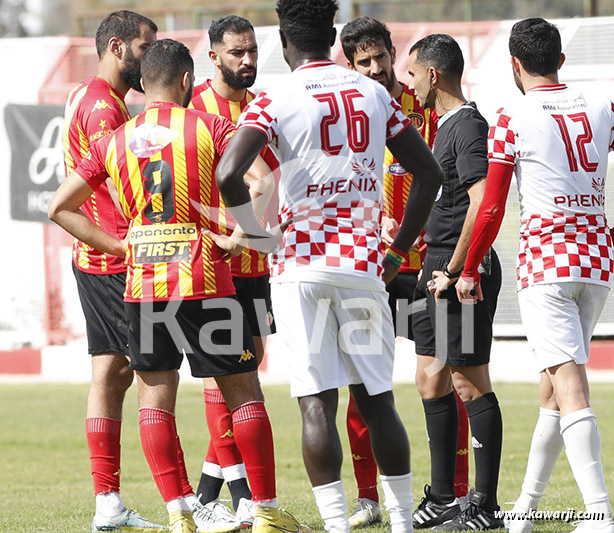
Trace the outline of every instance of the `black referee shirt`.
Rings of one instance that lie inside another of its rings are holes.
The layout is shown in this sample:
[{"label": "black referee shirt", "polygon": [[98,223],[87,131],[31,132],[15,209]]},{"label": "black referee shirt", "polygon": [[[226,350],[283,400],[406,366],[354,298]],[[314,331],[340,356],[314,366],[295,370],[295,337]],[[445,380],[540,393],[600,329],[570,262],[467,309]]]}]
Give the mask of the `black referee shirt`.
[{"label": "black referee shirt", "polygon": [[451,111],[439,118],[438,129],[433,150],[434,155],[443,169],[445,177],[426,225],[426,234],[425,239],[429,249],[440,249],[453,251],[458,241],[470,202],[467,188],[481,178],[486,176],[488,168],[487,149],[488,124],[477,109],[475,103],[470,102]]}]

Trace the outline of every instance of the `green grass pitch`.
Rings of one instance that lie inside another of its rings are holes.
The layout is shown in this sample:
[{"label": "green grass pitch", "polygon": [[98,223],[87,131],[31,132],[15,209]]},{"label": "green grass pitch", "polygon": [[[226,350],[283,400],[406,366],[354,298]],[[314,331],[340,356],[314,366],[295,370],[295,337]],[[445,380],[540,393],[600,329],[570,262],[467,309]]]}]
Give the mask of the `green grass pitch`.
[{"label": "green grass pitch", "polygon": [[[14,533],[63,532],[88,532],[94,509],[84,426],[84,415],[88,387],[84,385],[36,385],[0,385],[0,532]],[[302,461],[300,438],[300,415],[296,401],[289,399],[288,386],[266,386],[264,389],[275,438],[279,503],[316,531],[323,531]],[[536,385],[496,384],[495,389],[503,409],[504,439],[499,495],[499,501],[504,509],[509,509],[521,486],[530,439],[538,411],[538,391]],[[125,405],[122,444],[122,493],[125,503],[156,522],[166,523],[167,515],[140,448],[136,386],[130,389]],[[208,440],[204,418],[202,387],[190,384],[180,386],[177,408],[178,426],[192,483],[196,486]],[[428,482],[429,462],[423,412],[415,387],[411,385],[396,385],[395,392],[397,407],[409,433],[412,451],[413,488],[415,505],[420,501],[423,485]],[[613,490],[614,436],[611,407],[614,403],[614,389],[610,384],[592,385],[592,403],[598,417],[603,446],[602,456],[609,489]],[[560,458],[541,506],[543,510],[583,509],[580,496],[563,453]],[[338,419],[345,455],[343,471],[346,493],[350,500],[356,496],[345,426],[347,391],[342,391]],[[573,525],[559,522],[537,522],[535,532],[569,532]],[[385,524],[365,531],[378,532],[388,530]],[[222,497],[229,497],[225,487]]]}]

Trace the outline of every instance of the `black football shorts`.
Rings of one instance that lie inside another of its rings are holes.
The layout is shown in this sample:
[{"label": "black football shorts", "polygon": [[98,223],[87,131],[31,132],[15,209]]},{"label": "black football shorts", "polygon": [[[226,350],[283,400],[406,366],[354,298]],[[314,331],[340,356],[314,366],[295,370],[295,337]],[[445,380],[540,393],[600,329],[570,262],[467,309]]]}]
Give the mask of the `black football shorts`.
[{"label": "black football shorts", "polygon": [[125,318],[125,312],[123,298],[125,287],[125,273],[100,275],[84,273],[73,264],[73,270],[77,284],[79,297],[85,318],[88,343],[88,351],[91,355],[114,353],[128,355],[127,337],[128,333],[128,324]]},{"label": "black football shorts", "polygon": [[221,376],[255,371],[258,367],[252,336],[240,304],[234,297],[193,300],[125,303],[126,314],[129,324],[130,368],[139,371],[162,371],[180,369],[184,352],[188,359],[193,377],[201,378]]}]

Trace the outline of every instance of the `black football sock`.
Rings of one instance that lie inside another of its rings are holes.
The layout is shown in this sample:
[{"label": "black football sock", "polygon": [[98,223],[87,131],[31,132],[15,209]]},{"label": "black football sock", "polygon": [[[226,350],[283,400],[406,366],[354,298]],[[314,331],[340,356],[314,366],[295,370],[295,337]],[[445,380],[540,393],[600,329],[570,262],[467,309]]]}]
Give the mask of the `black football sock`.
[{"label": "black football sock", "polygon": [[202,472],[197,491],[197,496],[200,503],[204,505],[218,498],[224,482],[224,480],[220,478],[214,477]]},{"label": "black football sock", "polygon": [[251,501],[252,495],[248,485],[246,478],[241,478],[229,482],[227,484],[231,494],[233,505],[235,512],[238,508],[239,502],[241,498],[244,498]]},{"label": "black football sock", "polygon": [[502,445],[502,418],[498,401],[493,391],[473,400],[465,403],[470,423],[475,462],[475,490],[487,496],[484,505],[485,510],[491,512],[497,509],[497,491]]},{"label": "black football sock", "polygon": [[444,397],[430,400],[423,400],[423,405],[426,418],[427,431],[429,442],[431,465],[431,498],[437,503],[449,503],[455,499],[454,488],[456,457],[458,433],[458,410],[453,391]]}]

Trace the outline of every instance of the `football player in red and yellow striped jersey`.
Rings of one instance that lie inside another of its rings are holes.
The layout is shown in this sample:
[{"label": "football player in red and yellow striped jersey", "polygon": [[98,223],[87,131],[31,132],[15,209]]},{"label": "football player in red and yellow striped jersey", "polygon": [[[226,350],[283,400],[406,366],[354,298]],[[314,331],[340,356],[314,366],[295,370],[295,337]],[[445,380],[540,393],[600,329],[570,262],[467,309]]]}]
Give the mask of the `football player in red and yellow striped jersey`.
[{"label": "football player in red and yellow striped jersey", "polygon": [[[233,295],[234,289],[224,251],[216,245],[218,193],[214,178],[215,167],[235,129],[229,120],[186,108],[193,90],[193,61],[187,48],[177,41],[166,39],[155,42],[144,55],[140,72],[146,93],[146,110],[96,145],[57,191],[50,205],[49,216],[74,236],[103,251],[126,258],[128,269],[125,300],[129,322],[130,366],[136,371],[139,387],[141,440],[145,454],[169,514],[171,531],[196,532],[191,510],[184,497],[174,412],[178,382],[177,375],[185,349],[194,377],[214,377],[231,409],[234,437],[243,457],[252,489],[257,521],[266,529],[271,522],[301,532],[299,524],[277,508],[272,433],[256,371],[253,341],[241,309]],[[133,223],[126,243],[100,229],[80,213],[79,207],[104,180],[106,171],[113,179],[124,215]],[[268,172],[255,170],[256,178]]]},{"label": "football player in red and yellow striped jersey", "polygon": [[[257,71],[258,48],[253,27],[248,19],[233,14],[213,21],[209,29],[211,49],[209,56],[215,68],[215,76],[196,87],[189,107],[224,117],[236,124],[241,112],[256,95],[247,89],[254,84]],[[245,526],[251,525],[248,501],[252,498],[246,482],[243,461],[232,436],[229,411],[214,380],[206,379],[204,383],[207,420],[211,438],[202,469],[201,479],[197,491],[200,502],[205,505],[217,499],[224,480],[228,483],[238,520]],[[276,332],[272,316],[269,280],[269,267],[267,255],[246,247],[240,255],[231,259],[231,271],[238,299],[244,310],[256,347],[256,355],[259,362],[263,360],[267,335]],[[277,168],[278,162],[270,150],[266,149],[262,155],[271,169]],[[255,300],[264,301],[266,308],[266,317],[258,316]],[[213,510],[217,519],[223,522],[227,513],[218,504]]]},{"label": "football player in red and yellow striped jersey", "polygon": [[[345,25],[341,33],[341,42],[349,67],[384,85],[419,131],[431,149],[437,132],[437,116],[433,109],[424,109],[420,106],[414,91],[398,80],[393,68],[396,54],[388,28],[378,20],[368,17],[360,17]],[[366,525],[382,516],[377,506],[372,506],[369,502],[378,502],[377,481],[377,469],[372,455],[368,432],[352,398],[348,410],[347,423],[359,492],[359,502],[350,519],[351,526]],[[384,177],[382,238],[390,244],[403,218],[406,203],[411,189],[412,177],[395,159],[387,148],[384,163]],[[413,295],[426,251],[426,246],[421,237],[401,266],[398,276],[386,286],[389,296],[389,303],[396,327],[397,300],[413,301]],[[460,411],[456,487],[458,496],[466,494],[468,489],[468,458],[467,453],[468,423],[463,403],[456,397]],[[411,315],[401,324],[397,334],[412,338]]]},{"label": "football player in red and yellow striped jersey", "polygon": [[[92,356],[92,376],[86,416],[86,430],[96,502],[96,513],[92,526],[93,531],[124,526],[136,527],[150,523],[126,510],[120,497],[120,438],[123,400],[127,389],[133,381],[133,372],[128,368],[127,352],[127,327],[124,320],[123,295],[126,268],[122,259],[91,247],[76,239],[73,246],[73,269],[86,322],[89,352]],[[66,105],[63,136],[64,160],[67,175],[74,170],[92,146],[130,118],[123,98],[130,89],[140,90],[140,61],[144,51],[156,37],[157,27],[149,18],[130,11],[116,11],[108,15],[99,25],[96,35],[96,45],[99,61],[96,76],[87,78],[71,91]],[[104,183],[82,206],[82,212],[97,226],[118,238],[124,238],[129,225],[114,205],[109,187]]]}]

